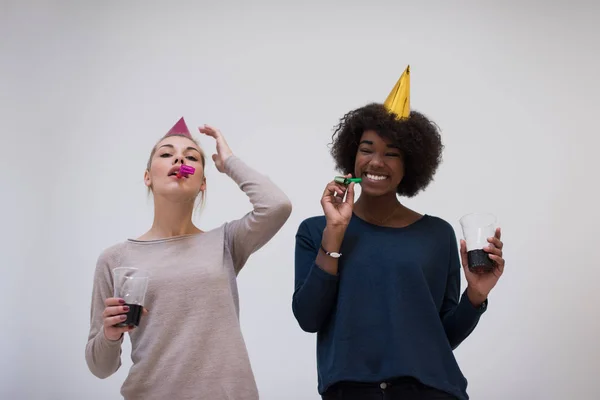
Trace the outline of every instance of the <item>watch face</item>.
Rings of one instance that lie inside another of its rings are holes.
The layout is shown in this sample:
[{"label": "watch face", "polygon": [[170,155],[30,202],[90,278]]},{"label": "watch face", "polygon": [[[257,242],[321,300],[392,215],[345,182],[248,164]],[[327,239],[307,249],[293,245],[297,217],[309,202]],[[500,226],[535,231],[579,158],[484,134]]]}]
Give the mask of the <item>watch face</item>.
[{"label": "watch face", "polygon": [[338,258],[341,257],[341,254],[336,252],[333,252],[329,253],[330,256],[334,258]]}]

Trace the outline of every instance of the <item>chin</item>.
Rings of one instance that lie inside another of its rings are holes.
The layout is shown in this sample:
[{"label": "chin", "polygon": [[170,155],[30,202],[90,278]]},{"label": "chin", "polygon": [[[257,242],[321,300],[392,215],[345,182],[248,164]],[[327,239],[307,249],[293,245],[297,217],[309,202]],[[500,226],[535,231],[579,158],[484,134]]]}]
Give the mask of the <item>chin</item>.
[{"label": "chin", "polygon": [[195,198],[197,193],[198,193],[198,189],[191,188],[175,187],[164,187],[154,191],[155,195],[167,198],[172,200],[176,200],[180,201],[187,200],[191,198]]},{"label": "chin", "polygon": [[362,195],[366,195],[372,197],[377,197],[389,195],[392,193],[395,193],[395,190],[382,190],[366,189],[362,189],[361,192]]}]

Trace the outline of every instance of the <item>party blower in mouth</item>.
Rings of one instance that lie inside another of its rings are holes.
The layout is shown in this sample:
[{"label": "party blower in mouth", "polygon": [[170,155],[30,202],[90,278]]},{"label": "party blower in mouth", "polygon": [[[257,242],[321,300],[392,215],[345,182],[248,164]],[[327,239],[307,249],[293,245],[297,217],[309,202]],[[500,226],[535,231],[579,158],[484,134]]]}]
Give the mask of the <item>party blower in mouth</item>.
[{"label": "party blower in mouth", "polygon": [[189,175],[193,175],[195,171],[195,168],[190,166],[184,165],[182,165],[179,170],[176,176],[180,179],[183,177],[187,177]]}]

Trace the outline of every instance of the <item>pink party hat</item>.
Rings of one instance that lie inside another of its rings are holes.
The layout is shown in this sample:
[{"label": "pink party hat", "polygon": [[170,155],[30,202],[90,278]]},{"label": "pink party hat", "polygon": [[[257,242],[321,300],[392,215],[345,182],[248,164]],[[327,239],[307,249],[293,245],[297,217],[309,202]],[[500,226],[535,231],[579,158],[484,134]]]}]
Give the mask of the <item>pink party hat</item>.
[{"label": "pink party hat", "polygon": [[179,121],[165,134],[165,137],[172,135],[178,134],[186,136],[191,138],[191,134],[184,120],[184,117],[181,117]]}]

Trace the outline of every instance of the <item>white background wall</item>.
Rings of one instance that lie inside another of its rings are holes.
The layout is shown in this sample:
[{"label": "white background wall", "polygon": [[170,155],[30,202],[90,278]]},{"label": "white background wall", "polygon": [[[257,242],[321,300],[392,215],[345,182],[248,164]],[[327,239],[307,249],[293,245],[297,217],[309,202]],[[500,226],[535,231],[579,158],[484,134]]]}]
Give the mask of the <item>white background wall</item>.
[{"label": "white background wall", "polygon": [[[191,126],[209,123],[221,128],[236,154],[280,184],[294,202],[294,213],[280,234],[252,258],[240,276],[241,322],[263,399],[316,399],[315,336],[301,332],[292,315],[294,233],[302,219],[321,212],[318,198],[334,171],[327,147],[334,124],[346,111],[372,101],[383,101],[408,62],[412,68],[412,107],[433,116],[443,130],[446,156],[435,181],[425,193],[405,203],[419,211],[443,217],[455,225],[462,214],[479,210],[496,212],[504,229],[506,273],[490,298],[490,308],[472,336],[455,353],[469,381],[472,399],[600,399],[600,358],[597,290],[600,274],[598,253],[598,175],[599,49],[598,5],[592,3],[492,2],[342,2],[327,4],[254,2],[156,5],[149,2],[4,2],[0,3],[0,121],[2,134],[1,265],[0,293],[3,313],[0,343],[0,397],[4,399],[116,399],[130,364],[129,343],[125,344],[122,370],[103,382],[90,374],[84,361],[93,270],[99,252],[111,244],[143,233],[151,223],[152,205],[143,187],[143,168],[152,145],[183,114]],[[245,195],[211,164],[208,170],[208,203],[199,225],[206,230],[250,210]],[[215,145],[204,137],[201,142],[211,154]]]}]

